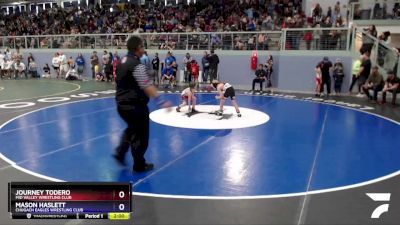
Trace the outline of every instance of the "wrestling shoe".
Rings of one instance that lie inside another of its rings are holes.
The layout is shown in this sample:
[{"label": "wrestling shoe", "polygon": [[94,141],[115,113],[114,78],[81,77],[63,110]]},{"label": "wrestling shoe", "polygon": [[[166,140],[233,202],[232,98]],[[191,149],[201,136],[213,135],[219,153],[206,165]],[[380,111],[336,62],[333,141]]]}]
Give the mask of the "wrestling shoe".
[{"label": "wrestling shoe", "polygon": [[180,107],[177,107],[176,110],[178,112],[180,112]]},{"label": "wrestling shoe", "polygon": [[150,163],[146,163],[144,167],[140,167],[138,168],[134,166],[133,167],[133,171],[136,172],[146,172],[154,169],[154,164]]},{"label": "wrestling shoe", "polygon": [[126,166],[125,157],[117,153],[114,153],[112,156],[115,158],[120,165]]},{"label": "wrestling shoe", "polygon": [[240,117],[242,116],[241,113],[237,113],[237,116]]}]

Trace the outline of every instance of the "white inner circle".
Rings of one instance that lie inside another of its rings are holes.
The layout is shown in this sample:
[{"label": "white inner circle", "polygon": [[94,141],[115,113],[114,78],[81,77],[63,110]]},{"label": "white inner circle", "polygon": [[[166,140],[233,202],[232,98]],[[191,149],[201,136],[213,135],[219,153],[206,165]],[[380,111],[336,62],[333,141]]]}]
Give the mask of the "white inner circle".
[{"label": "white inner circle", "polygon": [[188,115],[188,107],[182,107],[180,112],[175,111],[175,107],[171,107],[170,111],[163,109],[156,110],[150,113],[150,119],[155,122],[164,125],[183,128],[200,129],[233,129],[251,127],[260,125],[266,123],[271,118],[266,113],[252,109],[240,107],[242,117],[238,117],[234,107],[230,106],[225,106],[224,109],[223,116],[219,116],[210,113],[218,110],[220,106],[214,105],[196,105],[196,110],[200,112],[189,116]]}]

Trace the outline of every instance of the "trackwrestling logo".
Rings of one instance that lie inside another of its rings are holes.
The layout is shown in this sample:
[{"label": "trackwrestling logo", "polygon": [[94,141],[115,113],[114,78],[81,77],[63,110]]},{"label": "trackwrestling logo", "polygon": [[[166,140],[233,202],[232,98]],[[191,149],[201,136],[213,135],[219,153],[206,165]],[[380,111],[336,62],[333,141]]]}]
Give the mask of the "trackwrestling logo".
[{"label": "trackwrestling logo", "polygon": [[[390,200],[391,193],[367,193],[365,194],[373,200],[373,201],[380,202],[389,202]],[[384,213],[389,211],[389,203],[380,205],[372,212],[371,217],[373,219],[378,219]]]}]

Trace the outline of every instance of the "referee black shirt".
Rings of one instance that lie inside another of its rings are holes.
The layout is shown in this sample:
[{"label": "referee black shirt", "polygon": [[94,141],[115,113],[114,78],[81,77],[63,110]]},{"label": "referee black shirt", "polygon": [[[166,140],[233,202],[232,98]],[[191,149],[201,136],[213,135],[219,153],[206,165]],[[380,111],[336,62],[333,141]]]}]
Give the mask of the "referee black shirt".
[{"label": "referee black shirt", "polygon": [[121,64],[117,66],[116,83],[116,99],[118,107],[125,109],[129,109],[136,105],[147,105],[149,99],[142,89],[144,89],[152,85],[152,80],[149,75],[146,66],[140,63],[140,59],[132,53],[127,53],[129,54],[121,59]]}]

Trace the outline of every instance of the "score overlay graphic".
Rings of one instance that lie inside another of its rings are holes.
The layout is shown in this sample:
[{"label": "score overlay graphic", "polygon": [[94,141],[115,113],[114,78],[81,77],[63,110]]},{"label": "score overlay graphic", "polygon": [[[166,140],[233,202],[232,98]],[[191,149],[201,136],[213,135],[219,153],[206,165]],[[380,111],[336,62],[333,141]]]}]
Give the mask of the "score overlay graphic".
[{"label": "score overlay graphic", "polygon": [[129,219],[132,207],[131,202],[131,183],[101,182],[62,182],[58,183],[44,182],[11,182],[9,185],[9,203],[8,208],[12,219],[98,219],[125,220]]}]

